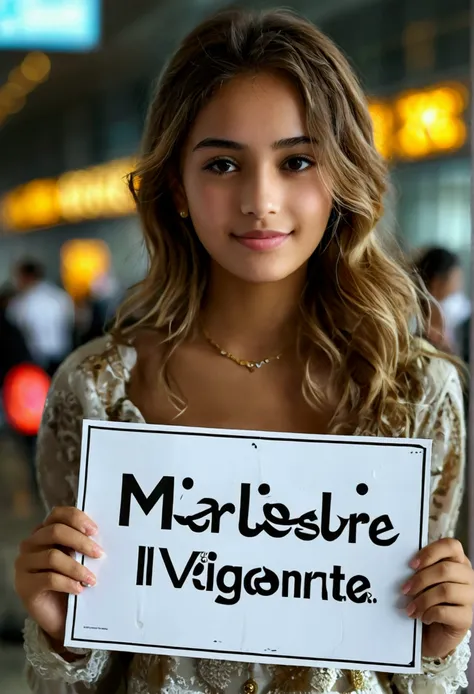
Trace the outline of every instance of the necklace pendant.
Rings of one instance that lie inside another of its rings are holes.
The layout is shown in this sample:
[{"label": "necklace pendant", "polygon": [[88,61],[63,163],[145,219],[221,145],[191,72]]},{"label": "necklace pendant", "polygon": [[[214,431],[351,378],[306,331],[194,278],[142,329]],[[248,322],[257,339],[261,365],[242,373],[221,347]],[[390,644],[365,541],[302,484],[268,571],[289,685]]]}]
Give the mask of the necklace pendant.
[{"label": "necklace pendant", "polygon": [[244,684],[242,690],[243,694],[258,694],[258,685],[256,681],[252,678],[249,678]]},{"label": "necklace pendant", "polygon": [[224,349],[217,343],[203,330],[204,335],[209,344],[222,356],[232,361],[238,365],[247,368],[250,373],[251,373],[274,360],[279,360],[282,355],[280,354],[266,358],[257,362],[245,360],[241,359]]}]

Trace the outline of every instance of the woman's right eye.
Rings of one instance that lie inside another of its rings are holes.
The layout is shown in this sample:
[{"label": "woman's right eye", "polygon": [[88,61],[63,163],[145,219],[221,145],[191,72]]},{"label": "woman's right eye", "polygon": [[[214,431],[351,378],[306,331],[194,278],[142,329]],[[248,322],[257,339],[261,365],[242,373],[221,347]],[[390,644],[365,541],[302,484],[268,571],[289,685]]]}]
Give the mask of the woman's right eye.
[{"label": "woman's right eye", "polygon": [[205,165],[204,169],[218,175],[223,175],[227,174],[232,173],[237,170],[237,165],[232,160],[226,159],[216,159],[212,161]]}]

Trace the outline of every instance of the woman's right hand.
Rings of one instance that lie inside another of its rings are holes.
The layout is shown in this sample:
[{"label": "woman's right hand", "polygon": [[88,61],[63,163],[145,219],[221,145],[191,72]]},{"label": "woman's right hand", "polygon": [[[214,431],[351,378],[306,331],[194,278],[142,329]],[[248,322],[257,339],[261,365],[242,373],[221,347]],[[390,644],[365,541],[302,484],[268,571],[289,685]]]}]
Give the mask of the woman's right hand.
[{"label": "woman's right hand", "polygon": [[20,544],[20,551],[15,564],[15,588],[31,618],[40,626],[53,642],[63,642],[64,638],[68,594],[80,594],[84,589],[84,585],[91,586],[95,585],[96,580],[94,575],[71,556],[74,551],[98,559],[104,552],[91,538],[99,529],[86,514],[73,507],[58,507],[53,510],[44,523],[34,530],[31,536]]}]

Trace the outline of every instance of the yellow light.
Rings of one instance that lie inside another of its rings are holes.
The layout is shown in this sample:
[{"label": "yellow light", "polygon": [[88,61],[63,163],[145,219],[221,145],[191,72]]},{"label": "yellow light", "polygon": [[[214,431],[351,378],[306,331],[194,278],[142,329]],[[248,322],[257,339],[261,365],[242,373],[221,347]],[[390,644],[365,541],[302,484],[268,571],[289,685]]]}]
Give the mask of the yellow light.
[{"label": "yellow light", "polygon": [[16,99],[20,97],[23,97],[25,93],[21,85],[14,82],[8,81],[3,88],[6,93],[10,95],[12,99]]},{"label": "yellow light", "polygon": [[392,149],[393,127],[394,123],[393,114],[390,105],[383,102],[378,102],[374,101],[369,103],[369,112],[371,116],[373,124],[375,146],[381,155],[385,158],[389,158],[392,153]]},{"label": "yellow light", "polygon": [[467,104],[467,92],[462,85],[450,85],[420,91],[409,92],[396,99],[395,108],[400,124],[395,136],[395,145],[400,158],[418,158],[439,152],[452,151],[463,146],[467,139],[467,129],[462,116]]},{"label": "yellow light", "polygon": [[89,294],[94,283],[104,274],[108,272],[111,262],[109,249],[106,243],[98,239],[91,240],[72,240],[63,245],[61,249],[61,276],[65,288],[75,300],[79,300],[84,298]]},{"label": "yellow light", "polygon": [[13,101],[8,110],[10,114],[14,114],[20,112],[24,107],[26,103],[26,99],[24,96],[20,96]]},{"label": "yellow light", "polygon": [[14,84],[22,95],[25,95],[32,91],[35,87],[35,83],[25,78],[20,68],[18,67],[10,71],[9,78],[9,83]]},{"label": "yellow light", "polygon": [[41,82],[47,78],[51,69],[51,61],[43,52],[33,52],[28,54],[21,64],[20,69],[24,77],[31,82]]},{"label": "yellow light", "polygon": [[436,123],[438,116],[438,111],[434,108],[427,108],[421,115],[421,121],[424,127],[429,127]]},{"label": "yellow light", "polygon": [[2,205],[3,221],[7,228],[14,230],[23,230],[45,226],[51,226],[61,223],[72,223],[99,218],[116,217],[135,213],[135,203],[128,189],[125,178],[127,173],[135,167],[135,159],[122,159],[88,169],[69,172],[62,175],[59,179],[34,181],[13,190],[4,197]]},{"label": "yellow light", "polygon": [[9,110],[14,103],[16,98],[17,98],[15,94],[11,89],[9,83],[8,83],[0,88],[0,106],[5,109]]},{"label": "yellow light", "polygon": [[3,198],[2,211],[3,220],[6,226],[13,229],[23,229],[36,228],[44,226],[51,226],[58,223],[60,219],[59,210],[59,204],[56,181],[48,179],[41,179],[21,186],[8,194]]},{"label": "yellow light", "polygon": [[128,158],[82,171],[69,172],[59,178],[58,184],[61,214],[65,220],[70,221],[118,216],[133,213],[135,208],[133,199],[128,189],[125,179],[126,174],[133,168],[134,162]]}]

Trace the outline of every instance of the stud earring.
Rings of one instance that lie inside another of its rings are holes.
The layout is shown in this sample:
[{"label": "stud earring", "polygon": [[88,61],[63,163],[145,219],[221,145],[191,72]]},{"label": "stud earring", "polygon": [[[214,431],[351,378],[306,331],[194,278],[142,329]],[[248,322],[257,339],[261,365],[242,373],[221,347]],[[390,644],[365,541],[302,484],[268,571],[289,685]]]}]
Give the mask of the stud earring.
[{"label": "stud earring", "polygon": [[180,214],[181,218],[186,219],[188,216],[188,212],[184,210],[183,210],[179,212],[181,213]]}]

